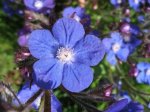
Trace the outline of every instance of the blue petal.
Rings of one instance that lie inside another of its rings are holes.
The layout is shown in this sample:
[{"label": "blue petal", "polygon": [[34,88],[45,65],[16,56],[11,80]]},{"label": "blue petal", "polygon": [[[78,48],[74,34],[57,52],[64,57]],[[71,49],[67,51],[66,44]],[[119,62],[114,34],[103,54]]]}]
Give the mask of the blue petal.
[{"label": "blue petal", "polygon": [[150,84],[150,75],[147,75],[146,73],[144,83],[146,84]]},{"label": "blue petal", "polygon": [[72,7],[68,7],[64,9],[63,12],[63,17],[69,17],[73,14],[75,9]]},{"label": "blue petal", "polygon": [[83,27],[82,24],[81,24],[75,20],[70,18],[61,18],[63,19],[59,19],[54,25],[52,30],[53,32],[54,37],[57,39],[62,46],[73,47],[78,41],[84,37],[85,32]]},{"label": "blue petal", "polygon": [[85,13],[85,9],[81,7],[80,8],[79,6],[75,8],[75,11],[77,15],[81,18],[83,17]]},{"label": "blue petal", "polygon": [[93,80],[93,72],[91,68],[85,65],[76,63],[74,63],[70,65],[65,65],[63,74],[64,74],[62,82],[62,85],[68,90],[72,92],[79,92],[89,87],[90,83],[91,84]]},{"label": "blue petal", "polygon": [[116,42],[122,45],[123,41],[123,39],[122,35],[118,32],[112,32],[111,35],[111,40],[113,43],[117,43]]},{"label": "blue petal", "polygon": [[51,112],[62,112],[62,106],[58,99],[56,98],[57,97],[52,94],[51,97]]},{"label": "blue petal", "polygon": [[[24,104],[40,89],[38,86],[34,84],[33,83],[30,89],[30,82],[26,82],[22,88],[19,92],[17,96],[21,103]],[[41,105],[40,104],[41,95],[32,103],[32,107],[36,109],[39,109],[37,108]],[[14,100],[13,104],[17,106],[19,106],[18,102],[16,101],[18,100]]]},{"label": "blue petal", "polygon": [[129,55],[129,49],[127,48],[123,48],[121,49],[117,52],[117,56],[120,60],[125,62],[127,59]]},{"label": "blue petal", "polygon": [[145,62],[141,62],[137,64],[137,69],[141,71],[145,71],[149,66],[149,64]]},{"label": "blue petal", "polygon": [[54,8],[55,7],[55,3],[54,0],[45,0],[44,3],[44,7],[49,8]]},{"label": "blue petal", "polygon": [[51,33],[49,32],[51,31],[45,30],[36,30],[32,32],[29,38],[28,44],[29,48],[30,51],[33,56],[39,59],[46,56],[50,56],[53,57],[54,53],[54,51],[55,53],[58,45],[58,43],[54,39]]},{"label": "blue petal", "polygon": [[144,112],[144,106],[137,102],[131,101],[124,109],[119,112]]},{"label": "blue petal", "polygon": [[52,58],[45,58],[41,59],[34,64],[33,69],[34,67],[34,71],[35,73],[33,74],[33,78],[36,84],[40,87],[44,89],[53,89],[58,87],[61,83],[62,79],[63,65],[59,63],[59,62]]},{"label": "blue petal", "polygon": [[110,106],[106,111],[103,112],[119,112],[124,109],[124,108],[128,103],[128,99],[123,99],[119,101],[118,101]]},{"label": "blue petal", "polygon": [[114,53],[115,52],[109,51],[106,57],[106,60],[112,65],[116,65],[117,61]]},{"label": "blue petal", "polygon": [[24,0],[24,4],[29,8],[35,10],[35,7],[33,5],[35,1],[36,0]]},{"label": "blue petal", "polygon": [[142,72],[138,74],[136,78],[137,82],[140,83],[144,83],[145,79],[145,74],[146,73]]},{"label": "blue petal", "polygon": [[105,50],[102,43],[101,43],[100,39],[93,35],[87,35],[84,39],[80,40],[76,45],[74,49],[76,56],[76,61],[79,63],[86,64],[90,66],[92,66],[96,65],[103,59],[105,52]]},{"label": "blue petal", "polygon": [[111,49],[112,45],[111,38],[104,38],[102,41],[102,42],[105,47],[106,52],[107,52]]},{"label": "blue petal", "polygon": [[129,1],[130,8],[131,6],[134,10],[138,11],[139,9],[140,4],[140,0],[138,0],[138,3],[135,3],[135,0],[129,0]]}]

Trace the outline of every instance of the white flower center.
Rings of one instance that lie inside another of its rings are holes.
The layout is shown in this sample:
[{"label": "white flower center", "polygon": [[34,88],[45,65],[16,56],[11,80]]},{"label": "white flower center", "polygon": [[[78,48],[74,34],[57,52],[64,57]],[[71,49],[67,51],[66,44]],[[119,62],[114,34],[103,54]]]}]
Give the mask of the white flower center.
[{"label": "white flower center", "polygon": [[134,0],[135,4],[139,4],[139,0]]},{"label": "white flower center", "polygon": [[146,74],[146,75],[150,75],[150,69],[147,69]]},{"label": "white flower center", "polygon": [[112,47],[112,49],[116,54],[120,49],[121,47],[119,43],[115,43]]},{"label": "white flower center", "polygon": [[35,1],[34,5],[37,9],[41,9],[43,6],[43,2],[40,0],[36,0],[38,1]]},{"label": "white flower center", "polygon": [[73,49],[69,48],[60,47],[57,52],[57,55],[56,56],[61,62],[66,63],[70,63],[74,61],[74,54]]},{"label": "white flower center", "polygon": [[117,3],[120,4],[122,3],[122,0],[117,0]]}]

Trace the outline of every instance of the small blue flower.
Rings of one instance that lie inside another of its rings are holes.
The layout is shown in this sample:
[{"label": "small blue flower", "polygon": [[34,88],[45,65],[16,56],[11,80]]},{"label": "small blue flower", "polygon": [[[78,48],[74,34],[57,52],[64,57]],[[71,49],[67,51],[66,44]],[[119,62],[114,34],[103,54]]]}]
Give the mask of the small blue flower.
[{"label": "small blue flower", "polygon": [[63,13],[63,17],[69,17],[70,19],[70,17],[76,20],[77,21],[82,23],[85,27],[90,25],[91,19],[89,15],[87,15],[84,8],[77,6],[79,7],[74,8],[72,7],[68,7],[64,9],[62,15]]},{"label": "small blue flower", "polygon": [[118,32],[114,32],[110,34],[111,38],[104,38],[102,42],[104,44],[107,54],[106,60],[111,64],[114,65],[117,63],[117,59],[116,58],[120,59],[120,60],[125,62],[126,61],[129,54],[129,51],[128,46],[127,46],[124,44],[122,35]]},{"label": "small blue flower", "polygon": [[129,38],[126,42],[124,38],[124,41],[126,45],[127,46],[128,46],[130,53],[131,54],[134,52],[138,45],[139,46],[142,42],[142,41],[138,39],[137,39],[135,35],[131,35],[128,37],[123,37],[125,38]]},{"label": "small blue flower", "polygon": [[24,3],[26,7],[33,11],[38,12],[40,12],[43,13],[41,12],[45,13],[49,10],[53,8],[54,8],[55,4],[54,0],[24,0]]},{"label": "small blue flower", "polygon": [[139,11],[139,7],[140,7],[141,0],[129,0],[129,1],[130,8],[131,6],[134,10]]},{"label": "small blue flower", "polygon": [[57,21],[54,25],[52,29],[52,33],[48,30],[36,30],[32,32],[29,38],[28,44],[31,54],[39,60],[35,62],[33,67],[35,74],[33,74],[33,78],[36,84],[40,87],[46,89],[52,89],[56,88],[61,84],[68,90],[74,92],[79,92],[87,88],[92,83],[93,79],[93,72],[90,66],[94,66],[96,65],[103,59],[105,52],[104,48],[100,41],[96,36],[92,35],[86,35],[85,37],[85,32],[83,26],[78,22],[73,19],[69,18],[62,18]]},{"label": "small blue flower", "polygon": [[103,112],[144,112],[144,108],[143,105],[142,105],[139,103],[134,101],[130,101],[129,103],[128,99],[124,99],[120,100],[111,105],[108,109]]},{"label": "small blue flower", "polygon": [[138,74],[136,78],[137,82],[139,83],[150,84],[150,63],[145,62],[141,62],[137,64]]},{"label": "small blue flower", "polygon": [[138,46],[143,42],[136,37],[141,33],[139,32],[141,32],[138,26],[136,26],[136,25],[125,22],[126,23],[123,23],[120,27],[120,31],[122,34],[123,40],[126,45],[127,46],[128,46],[130,53],[130,54],[134,52],[137,46]]},{"label": "small blue flower", "polygon": [[[30,87],[30,83],[28,80],[28,83],[27,81],[19,92],[17,96],[21,103],[21,104],[25,104],[40,88],[35,84],[31,84],[33,85]],[[52,94],[51,95],[51,111],[54,112],[62,112],[61,105],[61,104],[57,98]],[[38,110],[39,107],[41,103],[41,101],[42,93],[31,105],[31,107],[37,110]],[[19,106],[18,102],[16,101],[18,100],[14,100],[13,103],[14,105]]]},{"label": "small blue flower", "polygon": [[110,0],[111,4],[115,6],[116,7],[118,7],[126,1],[124,0]]},{"label": "small blue flower", "polygon": [[139,15],[141,16],[137,16],[139,17],[137,18],[140,23],[143,23],[145,21],[145,17],[143,15]]}]

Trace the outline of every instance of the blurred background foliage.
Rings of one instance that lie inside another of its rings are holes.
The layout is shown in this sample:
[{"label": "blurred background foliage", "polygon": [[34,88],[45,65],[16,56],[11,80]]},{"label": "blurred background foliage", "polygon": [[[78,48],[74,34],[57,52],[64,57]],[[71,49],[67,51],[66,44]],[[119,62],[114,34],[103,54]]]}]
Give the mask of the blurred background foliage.
[{"label": "blurred background foliage", "polygon": [[[17,33],[23,26],[24,22],[24,17],[20,15],[14,14],[15,15],[10,15],[4,12],[3,7],[3,1],[6,1],[4,0],[0,0],[0,80],[10,84],[14,90],[15,91],[17,92],[20,88],[24,81],[23,80],[21,76],[15,63],[14,57],[15,53],[19,47],[17,41],[18,38]],[[113,85],[114,88],[117,87],[117,81],[122,80],[123,85],[122,89],[128,92],[131,97],[132,98],[142,103],[145,107],[145,112],[149,112],[150,111],[147,107],[147,105],[150,101],[150,95],[145,95],[143,92],[142,94],[137,92],[136,90],[139,90],[148,93],[150,93],[150,88],[148,85],[140,84],[137,83],[134,78],[133,78],[128,75],[130,67],[128,63],[124,63],[116,67],[111,67],[113,66],[109,65],[104,59],[100,64],[93,68],[95,72],[95,78],[90,88],[96,88],[94,87],[102,88],[102,87],[104,83],[102,82],[106,82]],[[113,11],[114,7],[110,4],[109,0],[97,0],[88,0],[87,4],[85,5],[86,11],[91,17],[91,27],[94,29],[98,30],[100,33],[100,38],[104,38],[107,34],[108,35],[111,30],[115,30],[117,29],[115,24],[119,23],[121,18],[125,17],[124,16],[122,12],[121,8],[114,10]],[[62,112],[84,112],[84,111],[83,107],[79,105],[74,103],[68,96],[67,94],[59,90],[56,90],[55,93],[58,98],[62,104],[64,106],[62,106],[64,111]],[[56,3],[55,12],[57,12],[57,16],[61,18],[61,12],[65,7],[70,6],[75,6],[82,5],[76,0],[56,0]],[[131,8],[131,15],[130,15],[132,23],[137,23],[137,22],[136,18],[138,14],[134,11]],[[100,110],[102,110],[107,107],[108,103],[103,102],[99,102],[97,106]],[[113,94],[115,94],[119,91],[117,89],[113,89]],[[19,6],[23,9],[25,7],[23,6]],[[149,59],[145,60],[144,58],[145,61],[149,61]],[[138,61],[140,60],[136,59],[134,60]],[[96,7],[95,9],[93,8]]]}]

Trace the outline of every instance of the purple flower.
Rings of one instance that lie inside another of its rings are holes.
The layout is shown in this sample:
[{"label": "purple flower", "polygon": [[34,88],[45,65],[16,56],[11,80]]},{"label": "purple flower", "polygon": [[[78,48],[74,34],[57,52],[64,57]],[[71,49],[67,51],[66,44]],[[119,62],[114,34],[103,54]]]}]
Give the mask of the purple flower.
[{"label": "purple flower", "polygon": [[119,7],[121,4],[125,2],[125,0],[110,0],[111,4],[115,6],[115,7]]},{"label": "purple flower", "polygon": [[35,61],[33,68],[35,73],[33,76],[33,78],[36,84],[40,87],[46,89],[52,89],[56,88],[61,84],[68,90],[74,92],[78,92],[83,90],[88,87],[92,83],[93,79],[93,72],[90,66],[92,66],[96,65],[101,61],[104,56],[105,51],[101,42],[96,36],[92,35],[86,35],[85,37],[85,32],[83,26],[78,22],[73,19],[69,18],[62,18],[57,21],[54,25],[52,29],[52,33],[48,30],[36,30],[32,32],[30,36],[28,46],[29,44],[29,49],[32,55],[37,58],[39,59],[36,63]]},{"label": "purple flower", "polygon": [[43,12],[44,13],[53,8],[54,8],[55,5],[54,0],[24,0],[24,5],[25,3],[26,7],[33,11],[38,12]]},{"label": "purple flower", "polygon": [[140,34],[140,32],[141,32],[139,27],[133,24],[129,23],[129,21],[126,21],[125,19],[125,21],[121,23],[120,28],[120,32],[124,35],[130,35],[128,36],[132,35],[136,35],[136,36]]},{"label": "purple flower", "polygon": [[122,24],[120,28],[120,32],[122,33],[122,35],[125,45],[126,43],[126,47],[127,45],[131,54],[132,53],[135,51],[136,47],[140,45],[141,44],[141,40],[140,40],[136,38],[136,35],[137,37],[140,32],[139,26],[138,28],[136,25],[125,22],[125,23]]},{"label": "purple flower", "polygon": [[62,15],[63,13],[63,17],[67,17],[75,19],[77,21],[82,23],[85,27],[90,25],[90,19],[91,21],[89,14],[88,16],[85,12],[85,9],[81,7],[77,6],[79,7],[74,8],[72,7],[68,7],[64,9]]},{"label": "purple flower", "polygon": [[125,62],[126,61],[129,54],[129,50],[128,46],[127,46],[124,44],[122,35],[118,32],[114,32],[109,36],[112,38],[104,38],[103,41],[102,41],[105,47],[107,54],[106,59],[111,65],[115,65],[117,63],[117,59],[116,58],[120,59],[120,60]]},{"label": "purple flower", "polygon": [[119,101],[118,101],[113,104],[105,111],[103,112],[144,112],[144,108],[143,105],[142,105],[139,103],[134,101],[130,101],[129,103],[128,99],[123,99]]},{"label": "purple flower", "polygon": [[137,64],[138,75],[137,75],[136,79],[138,83],[150,84],[150,63],[145,62],[141,62]]},{"label": "purple flower", "polygon": [[30,32],[31,32],[30,29],[26,28],[24,28],[20,30],[18,34],[19,38],[18,39],[18,44],[23,47],[26,47],[27,45],[28,40]]},{"label": "purple flower", "polygon": [[[17,96],[21,103],[24,104],[40,89],[36,84],[32,84],[31,88],[30,86],[30,82],[26,82],[22,88],[19,92]],[[57,98],[52,94],[51,95],[51,111],[54,112],[62,112],[61,105],[61,104]],[[38,110],[39,107],[41,103],[42,93],[31,105],[31,107],[37,110]],[[18,100],[14,100],[13,103],[14,105],[19,106],[18,102],[16,101]]]}]

